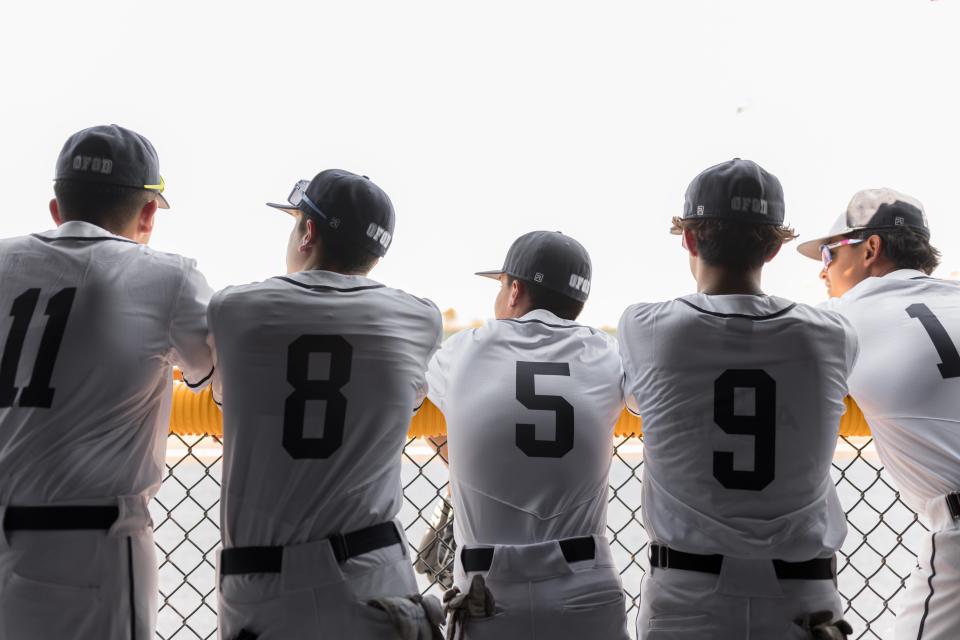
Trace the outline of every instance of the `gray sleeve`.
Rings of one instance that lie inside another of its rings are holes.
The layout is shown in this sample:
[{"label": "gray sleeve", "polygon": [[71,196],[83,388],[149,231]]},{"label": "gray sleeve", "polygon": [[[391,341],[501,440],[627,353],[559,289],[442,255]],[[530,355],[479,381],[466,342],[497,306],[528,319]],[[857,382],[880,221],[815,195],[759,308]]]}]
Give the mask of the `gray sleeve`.
[{"label": "gray sleeve", "polygon": [[642,335],[642,328],[635,318],[636,305],[626,309],[622,315],[618,327],[618,336],[617,340],[623,368],[623,378],[622,387],[624,402],[628,411],[635,415],[639,415],[639,406],[634,391],[638,376],[631,347],[644,346],[646,337]]},{"label": "gray sleeve", "polygon": [[473,330],[467,328],[451,336],[440,346],[431,359],[427,371],[426,377],[428,388],[428,397],[434,405],[444,413],[447,402],[448,381],[457,360],[460,348]]},{"label": "gray sleeve", "polygon": [[202,274],[197,270],[193,261],[187,261],[183,274],[180,290],[175,302],[170,324],[170,340],[172,348],[171,360],[183,373],[184,382],[192,389],[199,389],[209,383],[214,371],[213,359],[208,339],[207,308],[213,292]]}]

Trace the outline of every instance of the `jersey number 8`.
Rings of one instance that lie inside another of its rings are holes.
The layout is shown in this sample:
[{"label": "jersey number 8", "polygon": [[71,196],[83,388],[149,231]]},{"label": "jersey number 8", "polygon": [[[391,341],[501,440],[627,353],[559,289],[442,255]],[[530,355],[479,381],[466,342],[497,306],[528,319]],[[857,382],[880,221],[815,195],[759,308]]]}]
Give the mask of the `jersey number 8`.
[{"label": "jersey number 8", "polygon": [[[302,335],[288,346],[287,369],[287,380],[294,390],[286,399],[283,422],[283,448],[295,459],[326,459],[339,449],[342,443],[346,414],[347,399],[340,390],[350,381],[352,360],[352,347],[342,336],[324,335]],[[303,433],[307,401],[326,401],[322,437],[305,437]],[[329,376],[323,380],[309,379],[310,355],[316,353],[326,353],[330,356]]]}]

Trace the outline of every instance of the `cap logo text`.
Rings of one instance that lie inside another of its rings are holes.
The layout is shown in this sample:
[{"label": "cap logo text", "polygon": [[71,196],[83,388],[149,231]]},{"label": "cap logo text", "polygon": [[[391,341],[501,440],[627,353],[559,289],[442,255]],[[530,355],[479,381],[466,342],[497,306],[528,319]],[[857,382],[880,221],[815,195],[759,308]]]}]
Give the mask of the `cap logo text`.
[{"label": "cap logo text", "polygon": [[768,202],[764,199],[736,196],[731,199],[731,207],[733,211],[751,213],[757,213],[763,215],[767,215],[768,211]]},{"label": "cap logo text", "polygon": [[368,226],[366,233],[367,236],[381,245],[384,249],[389,248],[392,240],[392,235],[382,227],[376,224],[371,222]]},{"label": "cap logo text", "polygon": [[112,159],[88,156],[76,155],[72,161],[72,169],[80,171],[89,171],[106,175],[111,175],[113,164]]},{"label": "cap logo text", "polygon": [[542,283],[544,278],[543,274],[539,272],[536,272],[534,276],[534,281],[538,283]]},{"label": "cap logo text", "polygon": [[894,224],[897,226],[904,225],[905,221],[903,217],[897,216],[895,219]]},{"label": "cap logo text", "polygon": [[590,280],[579,275],[575,274],[571,274],[569,281],[569,286],[574,289],[582,292],[585,294],[589,294],[591,286]]},{"label": "cap logo text", "polygon": [[701,216],[705,215],[704,214],[705,209],[703,205],[698,205],[696,208],[696,215]]}]

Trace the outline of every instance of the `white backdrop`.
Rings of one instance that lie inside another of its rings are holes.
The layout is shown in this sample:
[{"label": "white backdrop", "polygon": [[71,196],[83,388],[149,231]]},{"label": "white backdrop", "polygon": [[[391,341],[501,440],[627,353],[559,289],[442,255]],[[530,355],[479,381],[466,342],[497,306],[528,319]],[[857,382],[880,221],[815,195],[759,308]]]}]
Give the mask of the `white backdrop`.
[{"label": "white backdrop", "polygon": [[[294,181],[333,165],[369,175],[392,195],[399,215],[396,242],[374,277],[458,310],[462,319],[489,317],[496,285],[469,274],[499,264],[512,238],[534,228],[559,229],[583,241],[595,260],[594,287],[583,320],[614,325],[627,303],[679,296],[693,289],[679,241],[666,233],[670,216],[679,213],[686,184],[701,168],[737,156],[754,159],[779,176],[785,187],[788,220],[807,238],[823,231],[860,187],[893,186],[925,202],[937,246],[946,254],[941,276],[960,269],[956,201],[960,61],[960,2],[927,0],[586,2],[526,1],[294,2],[7,2],[0,11],[0,237],[50,227],[47,209],[55,157],[68,134],[91,124],[115,122],[141,131],[157,145],[173,209],[160,220],[153,245],[196,257],[214,287],[260,279],[280,272],[289,219],[262,206],[264,201],[285,197]],[[765,281],[767,291],[811,303],[824,297],[816,266],[789,249],[772,264]]]}]

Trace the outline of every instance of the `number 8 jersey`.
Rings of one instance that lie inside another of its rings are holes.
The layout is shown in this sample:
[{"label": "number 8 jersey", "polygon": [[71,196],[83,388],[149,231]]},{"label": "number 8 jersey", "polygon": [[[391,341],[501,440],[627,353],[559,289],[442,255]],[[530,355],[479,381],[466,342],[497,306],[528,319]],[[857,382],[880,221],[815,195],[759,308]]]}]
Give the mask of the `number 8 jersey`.
[{"label": "number 8 jersey", "polygon": [[637,304],[624,311],[619,330],[627,408],[642,415],[644,432],[643,517],[648,535],[658,543],[689,553],[728,555],[741,558],[804,561],[836,552],[846,535],[846,522],[830,472],[847,390],[846,379],[857,357],[857,339],[850,324],[837,314],[769,296],[696,294],[657,304]]},{"label": "number 8 jersey", "polygon": [[394,518],[402,505],[401,455],[411,417],[426,395],[425,370],[442,337],[442,319],[434,304],[366,278],[317,270],[273,278],[260,283],[230,287],[214,295],[208,314],[218,367],[214,379],[215,395],[221,395],[224,421],[224,459],[221,519],[225,547],[297,544],[368,527]]}]

